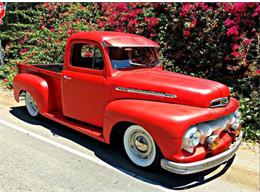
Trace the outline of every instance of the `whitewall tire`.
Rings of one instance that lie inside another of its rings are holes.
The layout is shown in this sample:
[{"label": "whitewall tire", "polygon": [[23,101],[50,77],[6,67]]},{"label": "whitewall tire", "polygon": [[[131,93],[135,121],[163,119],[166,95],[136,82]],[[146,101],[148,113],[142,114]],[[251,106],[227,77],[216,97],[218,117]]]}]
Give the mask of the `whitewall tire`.
[{"label": "whitewall tire", "polygon": [[32,96],[29,92],[26,92],[25,97],[25,102],[27,110],[30,115],[30,116],[34,117],[38,117],[39,115],[39,111],[36,103]]},{"label": "whitewall tire", "polygon": [[126,153],[129,159],[136,165],[140,167],[148,168],[157,166],[158,163],[160,159],[158,160],[160,152],[159,151],[151,135],[142,127],[138,125],[130,125],[126,130],[123,137],[123,145]]}]

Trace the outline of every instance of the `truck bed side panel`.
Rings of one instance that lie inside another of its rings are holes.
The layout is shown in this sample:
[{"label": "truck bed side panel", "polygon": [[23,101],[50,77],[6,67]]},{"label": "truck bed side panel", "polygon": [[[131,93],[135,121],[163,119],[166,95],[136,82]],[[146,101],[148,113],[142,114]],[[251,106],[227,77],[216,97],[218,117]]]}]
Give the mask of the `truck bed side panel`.
[{"label": "truck bed side panel", "polygon": [[[58,70],[57,65],[56,67],[52,65],[33,65],[23,64],[19,64],[18,67],[19,69],[19,73],[27,73],[31,74],[36,75],[42,78],[47,82],[49,90],[48,105],[49,103],[48,108],[49,108],[48,112],[51,112],[58,111],[62,112],[61,93],[61,73],[60,75],[59,71],[54,71],[55,69]],[[48,70],[51,69],[50,66],[53,66],[52,70]]]}]

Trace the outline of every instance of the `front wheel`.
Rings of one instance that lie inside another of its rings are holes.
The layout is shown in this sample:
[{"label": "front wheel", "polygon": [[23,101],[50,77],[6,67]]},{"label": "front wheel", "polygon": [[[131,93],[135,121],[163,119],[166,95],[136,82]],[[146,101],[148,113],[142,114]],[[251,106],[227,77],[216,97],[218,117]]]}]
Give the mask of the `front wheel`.
[{"label": "front wheel", "polygon": [[130,160],[136,165],[140,167],[147,168],[153,168],[158,166],[160,162],[161,156],[161,154],[152,137],[144,128],[138,125],[131,125],[131,126],[127,128],[124,134],[123,139],[123,145],[127,155]]},{"label": "front wheel", "polygon": [[35,118],[39,116],[39,111],[37,105],[34,100],[32,96],[29,92],[26,92],[25,97],[25,102],[27,110],[30,115],[30,116],[35,117]]}]

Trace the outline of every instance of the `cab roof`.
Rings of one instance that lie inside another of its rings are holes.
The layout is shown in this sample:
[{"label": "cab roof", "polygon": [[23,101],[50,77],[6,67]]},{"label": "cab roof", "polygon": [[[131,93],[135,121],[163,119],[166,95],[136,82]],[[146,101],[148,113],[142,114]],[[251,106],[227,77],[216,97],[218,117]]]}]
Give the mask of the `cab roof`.
[{"label": "cab roof", "polygon": [[144,37],[138,35],[127,33],[121,32],[101,31],[90,31],[88,32],[82,32],[76,33],[72,35],[68,38],[68,42],[69,42],[76,39],[83,39],[98,42],[102,44],[103,46],[108,47],[159,47],[159,45],[153,41]]}]

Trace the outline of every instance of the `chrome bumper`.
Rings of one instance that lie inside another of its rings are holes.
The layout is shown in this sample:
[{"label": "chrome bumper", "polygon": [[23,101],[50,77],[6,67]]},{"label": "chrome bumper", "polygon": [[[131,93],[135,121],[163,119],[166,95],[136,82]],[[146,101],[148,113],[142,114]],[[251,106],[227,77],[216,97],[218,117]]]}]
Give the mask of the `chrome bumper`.
[{"label": "chrome bumper", "polygon": [[215,156],[200,161],[189,163],[177,163],[163,159],[161,161],[161,167],[166,170],[174,173],[182,175],[186,175],[195,173],[210,169],[211,168],[215,167],[227,161],[232,158],[238,149],[242,140],[242,135],[243,133],[241,132],[239,137],[237,141],[231,145],[229,149]]}]

